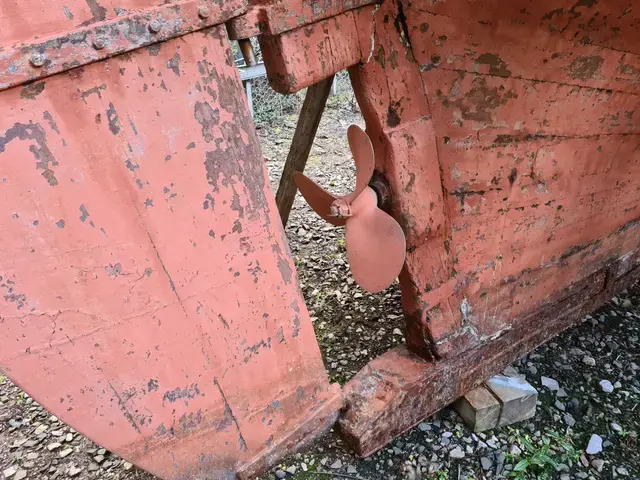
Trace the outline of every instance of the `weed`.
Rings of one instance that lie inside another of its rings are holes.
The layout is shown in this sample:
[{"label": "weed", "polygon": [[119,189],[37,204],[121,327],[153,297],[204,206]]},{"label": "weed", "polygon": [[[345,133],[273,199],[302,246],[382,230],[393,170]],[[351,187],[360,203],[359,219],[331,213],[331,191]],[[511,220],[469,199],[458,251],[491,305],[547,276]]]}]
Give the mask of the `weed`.
[{"label": "weed", "polygon": [[540,444],[534,445],[529,435],[520,436],[519,431],[515,430],[516,434],[513,438],[523,450],[523,454],[517,455],[507,454],[507,459],[516,463],[506,476],[519,480],[534,479],[547,480],[555,477],[559,464],[575,463],[579,460],[580,452],[573,444],[569,435],[561,436],[553,431],[543,436]]},{"label": "weed", "polygon": [[429,477],[430,479],[431,480],[448,480],[449,478],[448,473],[446,470],[440,469],[433,472],[433,474]]}]

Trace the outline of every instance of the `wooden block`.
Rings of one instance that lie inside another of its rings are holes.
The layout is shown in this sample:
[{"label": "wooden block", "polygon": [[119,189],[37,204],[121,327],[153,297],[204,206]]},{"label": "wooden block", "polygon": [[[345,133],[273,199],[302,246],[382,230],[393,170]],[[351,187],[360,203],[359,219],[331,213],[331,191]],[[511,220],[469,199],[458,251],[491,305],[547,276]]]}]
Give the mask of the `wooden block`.
[{"label": "wooden block", "polygon": [[496,427],[500,418],[501,404],[491,392],[484,386],[480,386],[469,392],[455,403],[455,408],[470,429],[475,432],[479,432]]},{"label": "wooden block", "polygon": [[537,398],[537,391],[527,382],[523,379],[519,378],[503,376],[495,376],[488,379],[486,383],[488,388],[498,400],[501,405],[500,417],[497,426],[504,426],[530,418],[535,414]]}]

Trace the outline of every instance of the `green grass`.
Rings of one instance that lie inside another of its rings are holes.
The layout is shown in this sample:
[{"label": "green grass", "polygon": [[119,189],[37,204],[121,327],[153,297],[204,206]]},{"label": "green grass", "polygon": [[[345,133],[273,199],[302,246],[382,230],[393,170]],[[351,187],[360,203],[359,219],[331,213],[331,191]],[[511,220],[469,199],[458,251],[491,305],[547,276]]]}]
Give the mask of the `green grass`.
[{"label": "green grass", "polygon": [[446,470],[440,469],[432,473],[428,478],[430,480],[448,480],[449,478],[448,473]]},{"label": "green grass", "polygon": [[543,435],[539,442],[535,443],[528,434],[520,435],[519,431],[515,429],[515,434],[512,438],[519,446],[522,451],[521,455],[505,455],[509,461],[515,464],[507,477],[519,480],[535,479],[546,480],[555,478],[559,464],[574,464],[579,461],[580,451],[574,445],[568,433],[562,436],[553,431]]}]

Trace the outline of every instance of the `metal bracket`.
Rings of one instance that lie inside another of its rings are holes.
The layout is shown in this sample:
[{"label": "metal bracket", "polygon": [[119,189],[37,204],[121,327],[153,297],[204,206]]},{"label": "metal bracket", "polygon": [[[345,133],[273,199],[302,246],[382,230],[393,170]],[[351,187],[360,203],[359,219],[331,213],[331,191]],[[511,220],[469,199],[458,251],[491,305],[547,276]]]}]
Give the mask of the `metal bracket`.
[{"label": "metal bracket", "polygon": [[188,0],[180,3],[165,5],[71,31],[42,40],[0,48],[0,91],[4,90],[29,81],[48,76],[152,44],[163,41],[222,23],[245,12],[247,8],[247,0],[227,0],[223,1],[201,0]]}]

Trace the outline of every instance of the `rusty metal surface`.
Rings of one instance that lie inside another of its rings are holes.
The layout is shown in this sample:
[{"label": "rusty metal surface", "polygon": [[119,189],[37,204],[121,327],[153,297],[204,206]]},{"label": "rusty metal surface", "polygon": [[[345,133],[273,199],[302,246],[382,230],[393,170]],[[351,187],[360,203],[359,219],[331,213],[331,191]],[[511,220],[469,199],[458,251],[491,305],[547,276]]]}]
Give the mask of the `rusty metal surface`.
[{"label": "rusty metal surface", "polygon": [[248,12],[244,0],[163,3],[147,0],[40,2],[37,16],[26,2],[0,1],[0,80],[0,226],[0,334],[9,341],[0,353],[0,366],[21,386],[64,421],[111,450],[164,478],[250,478],[333,424],[342,401],[339,389],[329,385],[269,187],[258,145],[222,26],[191,32],[226,21],[232,39],[259,34],[270,84],[282,94],[297,91],[348,67],[376,155],[376,170],[388,181],[391,212],[407,235],[407,258],[401,277],[408,350],[394,350],[373,361],[346,386],[348,407],[340,428],[359,453],[366,455],[471,388],[518,355],[555,334],[640,275],[640,140],[637,85],[640,81],[638,14],[623,1],[443,1],[430,3],[401,1],[250,2]]},{"label": "rusty metal surface", "polygon": [[[88,25],[84,23],[43,38],[42,31],[24,41],[15,44],[16,38],[9,37],[6,41],[12,42],[3,47],[0,39],[0,91],[25,82],[44,77],[139,48],[160,42],[221,23],[234,16],[238,15],[246,10],[246,0],[226,0],[219,2],[213,2],[209,0],[192,0],[178,3],[167,4],[130,13],[124,8],[118,16],[107,19],[106,11],[96,23],[92,22]],[[1,7],[10,9],[14,2],[3,2]],[[70,12],[69,7],[65,5],[64,10]],[[13,25],[19,24],[16,19]]]},{"label": "rusty metal surface", "polygon": [[[311,85],[338,72],[360,61],[363,57],[363,49],[368,52],[369,44],[361,45],[353,12],[347,13],[321,21],[309,26],[294,30],[275,36],[260,36],[260,43],[271,87],[279,93],[291,93]],[[376,7],[367,7],[368,10]]]},{"label": "rusty metal surface", "polygon": [[637,21],[625,2],[478,1],[438,2],[426,9],[421,2],[386,1],[374,16],[372,61],[349,70],[376,154],[377,168],[390,180],[392,210],[407,235],[407,258],[401,279],[404,310],[407,318],[407,346],[414,356],[391,352],[371,362],[346,388],[347,411],[341,423],[344,434],[363,456],[381,447],[398,434],[461,395],[514,358],[567,327],[638,277],[640,242],[640,132],[638,78],[640,39]]},{"label": "rusty metal surface", "polygon": [[243,39],[261,35],[274,36],[295,29],[332,17],[336,16],[353,9],[380,2],[380,0],[343,0],[321,1],[285,0],[287,1],[250,0],[247,13],[228,22],[227,27],[231,39]]},{"label": "rusty metal surface", "polygon": [[[376,43],[372,61],[351,71],[379,164],[392,185],[393,209],[407,233],[408,255],[403,280],[403,303],[408,316],[408,343],[413,350],[426,358],[453,357],[505,334],[517,319],[537,309],[548,296],[588,276],[605,264],[633,251],[601,239],[638,217],[639,141],[638,95],[628,74],[638,62],[635,54],[567,40],[561,31],[549,29],[541,11],[549,2],[536,3],[537,14],[520,13],[512,19],[494,8],[489,19],[470,25],[467,6],[442,1],[434,11],[422,9],[418,3],[385,3],[376,16]],[[541,44],[515,40],[518,27],[532,35],[540,31]],[[598,6],[580,6],[583,15],[596,15]],[[533,4],[522,0],[517,11],[528,9]],[[637,47],[638,40],[627,47],[630,51]]]},{"label": "rusty metal surface", "polygon": [[260,472],[295,444],[303,444],[330,424],[342,403],[339,388],[329,385],[275,205],[255,133],[222,25],[73,70],[0,93],[0,292],[0,367],[22,388],[62,420],[110,450],[163,478],[233,478],[238,471]]},{"label": "rusty metal surface", "polygon": [[[616,293],[630,286],[640,278],[640,255],[636,253],[632,256],[624,257],[565,289],[557,292],[529,316],[519,319],[505,335],[461,355],[442,361],[429,361],[410,352],[403,346],[391,350],[373,360],[345,385],[346,410],[339,422],[340,432],[359,456],[367,456],[382,448],[394,438],[480,384],[488,377],[501,371],[515,359],[572,325]],[[614,239],[630,248],[637,247],[638,225],[616,235]]]}]

